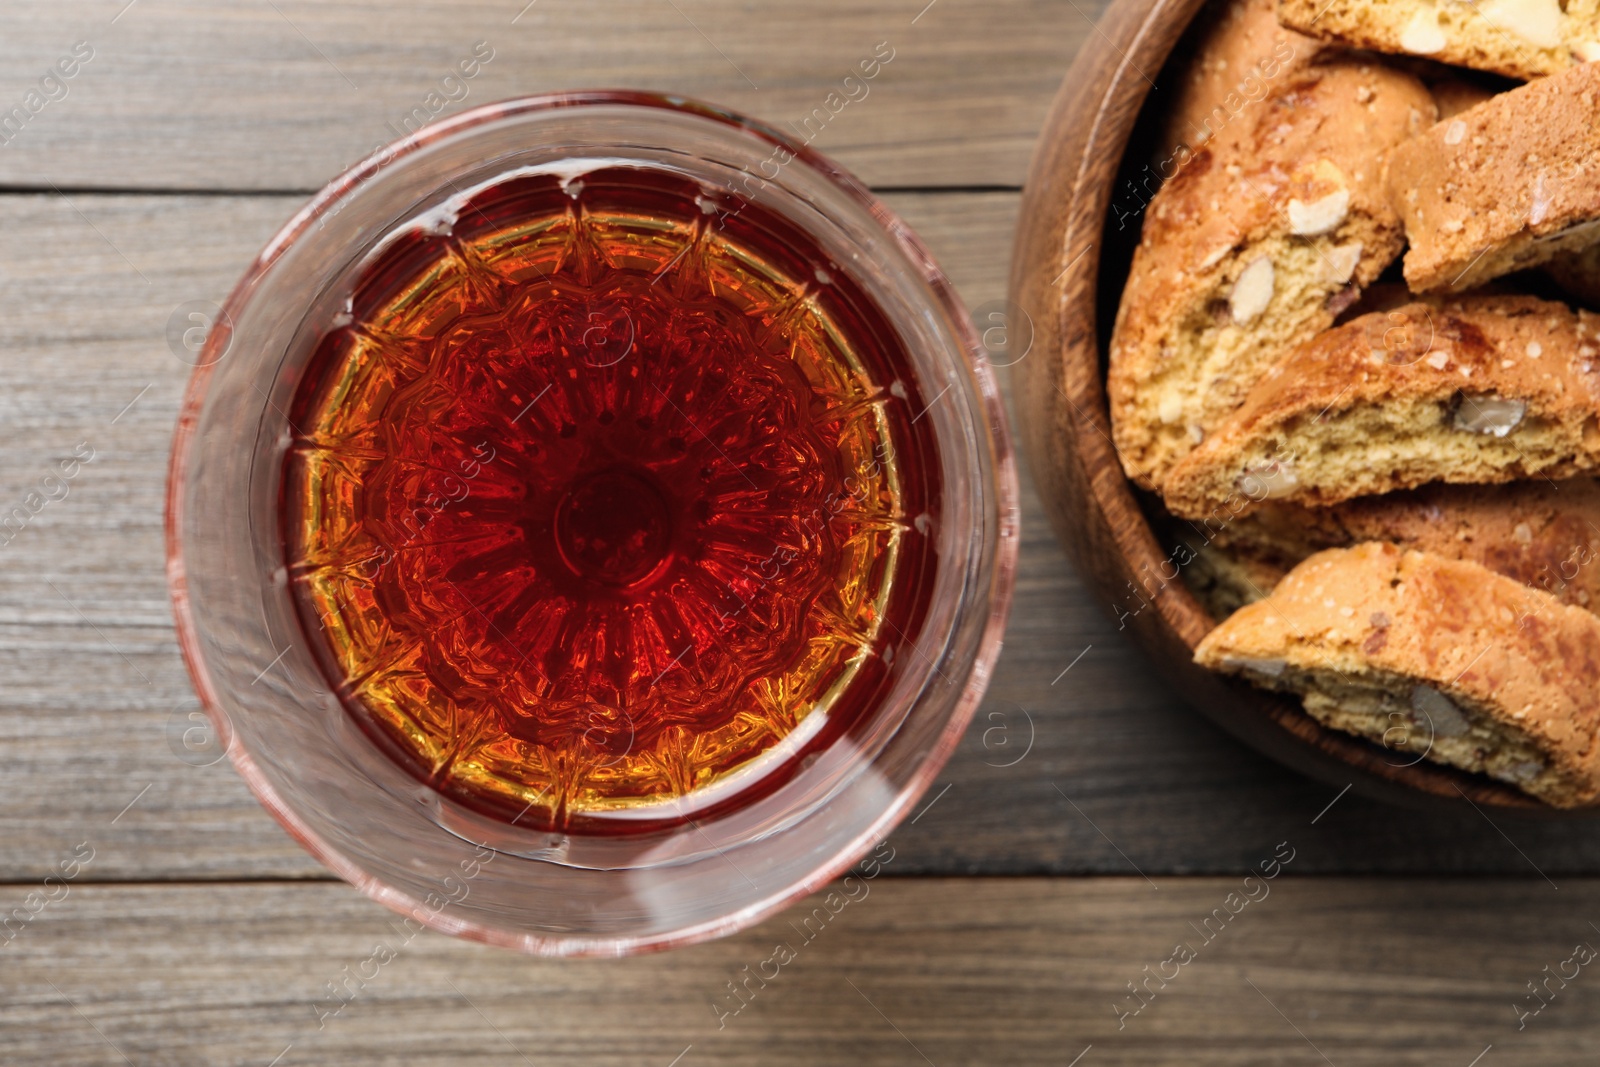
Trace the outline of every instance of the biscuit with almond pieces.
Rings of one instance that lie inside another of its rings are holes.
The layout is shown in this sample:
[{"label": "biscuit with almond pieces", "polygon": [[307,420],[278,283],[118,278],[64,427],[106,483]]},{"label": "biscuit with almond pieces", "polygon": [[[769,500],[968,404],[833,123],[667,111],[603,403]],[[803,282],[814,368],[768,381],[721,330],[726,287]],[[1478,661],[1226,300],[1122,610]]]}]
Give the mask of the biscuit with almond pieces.
[{"label": "biscuit with almond pieces", "polygon": [[1525,80],[1555,74],[1579,64],[1600,59],[1600,0],[1450,0],[1281,0],[1277,16],[1284,26],[1309,35],[1363,49],[1428,59]]},{"label": "biscuit with almond pieces", "polygon": [[1600,618],[1479,566],[1377,543],[1318,553],[1294,569],[1266,599],[1242,608],[1204,638],[1194,653],[1197,664],[1300,697],[1308,714],[1328,726],[1389,746],[1407,760],[1425,758],[1504,781],[1555,807],[1576,807],[1594,803],[1600,792],[1600,698]]},{"label": "biscuit with almond pieces", "polygon": [[1244,515],[1273,499],[1319,507],[1436,482],[1491,484],[1533,478],[1557,480],[1600,469],[1600,316],[1529,296],[1471,296],[1453,300],[1416,303],[1396,311],[1366,315],[1320,335],[1268,370],[1233,417],[1174,468],[1163,488],[1167,506],[1174,514],[1196,520],[1223,510]]},{"label": "biscuit with almond pieces", "polygon": [[1381,187],[1381,156],[1388,148],[1430,126],[1437,111],[1428,90],[1413,76],[1363,62],[1331,62],[1297,74],[1254,108],[1249,121],[1228,126],[1182,165],[1152,199],[1116,320],[1107,382],[1115,441],[1126,472],[1136,483],[1151,489],[1238,405],[1259,375],[1291,349],[1325,329],[1400,254],[1402,228]]}]

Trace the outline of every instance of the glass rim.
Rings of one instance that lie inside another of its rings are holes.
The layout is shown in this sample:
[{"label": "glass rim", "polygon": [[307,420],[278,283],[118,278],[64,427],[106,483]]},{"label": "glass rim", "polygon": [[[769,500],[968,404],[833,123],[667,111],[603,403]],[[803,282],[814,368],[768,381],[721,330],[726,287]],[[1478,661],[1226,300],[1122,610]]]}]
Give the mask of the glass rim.
[{"label": "glass rim", "polygon": [[[430,928],[454,936],[537,955],[559,957],[612,957],[657,951],[707,940],[754,925],[846,873],[875,842],[883,841],[946,766],[989,686],[1013,599],[1020,535],[1019,489],[1015,450],[995,377],[970,316],[925,244],[860,180],[829,157],[765,123],[725,108],[680,95],[629,89],[598,89],[528,95],[484,104],[427,125],[375,151],[322,186],[263,246],[222,304],[186,386],[172,443],[165,501],[166,575],[180,651],[200,702],[232,764],[257,800],[307,853],[367,897]],[[731,913],[664,933],[636,936],[550,935],[515,932],[434,909],[361,868],[304,821],[283,799],[236,737],[207,667],[187,585],[183,533],[190,453],[214,369],[231,344],[232,324],[276,260],[328,210],[395,160],[440,141],[507,118],[551,110],[594,106],[626,106],[660,109],[739,129],[793,154],[795,161],[822,175],[867,212],[915,268],[937,307],[946,314],[967,357],[994,467],[995,547],[986,618],[961,695],[936,739],[889,805],[857,836],[805,876]]]}]

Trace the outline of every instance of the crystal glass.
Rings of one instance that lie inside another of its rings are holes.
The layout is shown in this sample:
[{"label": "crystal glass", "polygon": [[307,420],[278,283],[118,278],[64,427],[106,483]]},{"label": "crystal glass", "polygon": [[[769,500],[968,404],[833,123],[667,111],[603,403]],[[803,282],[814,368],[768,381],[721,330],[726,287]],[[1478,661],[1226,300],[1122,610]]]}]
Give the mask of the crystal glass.
[{"label": "crystal glass", "polygon": [[[759,123],[701,103],[636,92],[593,92],[524,98],[482,107],[434,124],[374,155],[330,184],[290,220],[253,262],[213,324],[187,392],[173,447],[168,496],[168,575],[181,646],[196,687],[234,764],[263,804],[309,852],[370,897],[443,932],[549,955],[620,955],[716,937],[755,922],[844,872],[908,812],[956,746],[989,680],[1009,606],[1017,548],[1017,480],[1003,410],[974,329],[923,244],[854,178],[824,157]],[[288,412],[316,333],[339,315],[353,270],[395,229],[434,217],[461,191],[529,167],[571,171],[618,165],[665,168],[778,213],[799,226],[851,274],[905,341],[933,424],[942,484],[931,604],[915,653],[896,656],[887,693],[857,730],[829,747],[781,786],[740,809],[646,834],[598,837],[534,830],[483,817],[428,788],[378,751],[334,693],[296,616],[280,537],[283,460],[292,438]]]}]

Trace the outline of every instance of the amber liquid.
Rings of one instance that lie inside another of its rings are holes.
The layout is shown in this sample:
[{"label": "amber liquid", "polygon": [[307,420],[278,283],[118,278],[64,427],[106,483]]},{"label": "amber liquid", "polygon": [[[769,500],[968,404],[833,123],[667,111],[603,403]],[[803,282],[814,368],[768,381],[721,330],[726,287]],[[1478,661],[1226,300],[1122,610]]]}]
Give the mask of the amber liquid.
[{"label": "amber liquid", "polygon": [[859,727],[886,690],[895,656],[915,656],[934,566],[928,532],[938,513],[937,453],[905,352],[872,301],[798,229],[754,205],[725,202],[665,172],[615,166],[571,180],[527,175],[492,187],[391,244],[355,282],[348,313],[322,333],[291,412],[296,435],[284,472],[284,544],[303,623],[348,710],[389,756],[445,795],[517,825],[600,833],[652,828],[734,808],[770,791],[813,754]]}]

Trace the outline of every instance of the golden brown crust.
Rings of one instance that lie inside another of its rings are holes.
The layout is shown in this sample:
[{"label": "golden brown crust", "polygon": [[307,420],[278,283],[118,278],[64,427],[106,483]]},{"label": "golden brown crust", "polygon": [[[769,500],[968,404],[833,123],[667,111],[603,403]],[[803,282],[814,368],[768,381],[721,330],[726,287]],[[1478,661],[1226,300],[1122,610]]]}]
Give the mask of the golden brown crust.
[{"label": "golden brown crust", "polygon": [[1395,149],[1389,157],[1387,183],[1390,199],[1403,218],[1411,248],[1405,259],[1405,277],[1414,291],[1464,291],[1494,277],[1600,242],[1600,63],[1590,63],[1499,95],[1445,121]]},{"label": "golden brown crust", "polygon": [[1218,529],[1211,539],[1216,545],[1254,555],[1266,566],[1292,567],[1319,550],[1377,540],[1447,558],[1473,561],[1496,573],[1554,595],[1562,602],[1600,612],[1600,484],[1586,476],[1552,483],[1541,480],[1490,486],[1433,484],[1412,490],[1353,500],[1327,508],[1310,508],[1270,501],[1254,513]]},{"label": "golden brown crust", "polygon": [[1524,80],[1555,74],[1600,56],[1600,6],[1593,0],[1376,0],[1281,0],[1278,15],[1283,25],[1317,37],[1354,47],[1398,55],[1417,56]]},{"label": "golden brown crust", "polygon": [[[1600,754],[1595,743],[1600,716],[1600,618],[1468,562],[1453,561],[1384,544],[1367,544],[1314,555],[1287,576],[1268,599],[1240,610],[1204,639],[1195,653],[1197,663],[1291,691],[1380,696],[1398,709],[1418,705],[1416,686],[1426,687],[1483,725],[1481,735],[1500,739],[1508,751],[1524,746],[1538,755],[1538,769],[1500,758],[1463,729],[1464,745],[1431,738],[1430,756],[1510,780],[1553,804],[1572,806],[1592,802],[1600,792]],[[1308,710],[1337,720],[1337,707],[1307,700]]]},{"label": "golden brown crust", "polygon": [[1319,507],[1432,482],[1497,483],[1535,477],[1559,479],[1600,468],[1600,316],[1527,296],[1475,296],[1410,305],[1398,311],[1365,316],[1318,336],[1272,368],[1223,427],[1174,469],[1164,487],[1167,505],[1177,515],[1196,519],[1229,505],[1235,514],[1249,513],[1270,497]]},{"label": "golden brown crust", "polygon": [[1287,351],[1333,323],[1335,316],[1398,255],[1402,241],[1399,223],[1381,187],[1380,153],[1430,124],[1436,109],[1417,78],[1361,62],[1336,61],[1295,74],[1252,111],[1249,120],[1230,125],[1202,150],[1182,158],[1175,174],[1153,197],[1123,296],[1112,346],[1108,382],[1116,442],[1130,478],[1154,488],[1173,464],[1241,401],[1254,377]]},{"label": "golden brown crust", "polygon": [[1182,71],[1173,103],[1167,112],[1165,130],[1158,145],[1162,159],[1172,156],[1178,145],[1197,149],[1226,127],[1249,119],[1249,113],[1281,80],[1308,65],[1331,48],[1326,43],[1282,27],[1276,17],[1276,0],[1217,0],[1197,18],[1186,45],[1192,58]]}]

